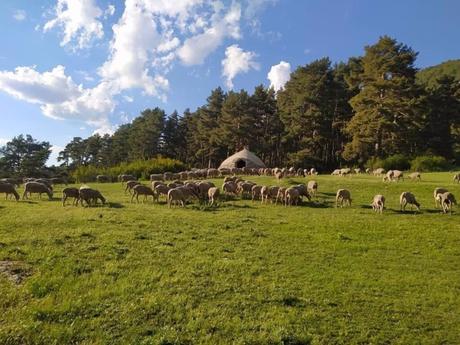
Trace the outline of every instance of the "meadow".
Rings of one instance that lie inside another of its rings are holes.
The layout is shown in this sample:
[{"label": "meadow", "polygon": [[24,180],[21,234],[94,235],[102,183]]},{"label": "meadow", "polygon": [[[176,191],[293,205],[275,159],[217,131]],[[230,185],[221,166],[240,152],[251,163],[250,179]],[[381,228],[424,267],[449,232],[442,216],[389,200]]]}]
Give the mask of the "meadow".
[{"label": "meadow", "polygon": [[[223,202],[212,208],[195,203],[183,208],[169,209],[165,203],[132,203],[120,184],[89,184],[106,195],[108,202],[105,206],[86,208],[60,205],[61,186],[56,187],[54,201],[33,199],[17,202],[0,197],[0,344],[389,344],[460,344],[460,212],[455,207],[453,215],[443,214],[434,208],[433,191],[435,187],[446,187],[460,199],[460,185],[452,183],[452,173],[425,173],[421,182],[410,181],[386,183],[373,176],[316,176],[319,186],[318,200],[291,207],[234,199]],[[402,191],[412,191],[422,205],[421,213],[399,211],[399,196]],[[335,191],[347,187],[352,193],[353,207],[334,208]],[[387,207],[383,215],[374,213],[369,206],[375,193],[386,195]],[[276,185],[275,179],[270,177],[246,177],[259,184]],[[282,184],[306,183],[306,178],[283,179]],[[214,180],[219,186],[223,180]]]}]

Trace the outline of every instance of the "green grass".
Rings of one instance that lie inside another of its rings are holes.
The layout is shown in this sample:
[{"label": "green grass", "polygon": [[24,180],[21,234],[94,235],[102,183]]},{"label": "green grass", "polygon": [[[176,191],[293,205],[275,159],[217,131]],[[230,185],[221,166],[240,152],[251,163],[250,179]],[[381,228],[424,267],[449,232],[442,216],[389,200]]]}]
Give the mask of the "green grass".
[{"label": "green grass", "polygon": [[[423,174],[423,181],[385,184],[372,176],[348,177],[317,176],[320,193],[318,202],[295,207],[264,205],[245,200],[232,200],[212,209],[195,204],[183,209],[169,209],[163,204],[131,204],[119,184],[92,184],[108,198],[108,206],[90,208],[62,207],[59,201],[37,200],[19,202],[0,200],[0,261],[14,261],[18,271],[28,274],[20,284],[11,283],[6,274],[0,274],[0,344],[355,344],[460,344],[460,211],[448,216],[434,210],[433,189],[444,185],[460,198],[460,185],[453,185],[450,173]],[[413,192],[422,205],[422,214],[399,213],[399,193],[407,190]],[[337,188],[349,188],[354,202],[351,208],[335,209],[332,204]],[[387,208],[383,215],[375,214],[369,207],[372,197],[379,192],[387,197]],[[275,179],[264,177],[247,177],[260,184],[276,184]],[[295,178],[282,183],[306,182],[306,179]],[[54,196],[60,197],[59,186]]]}]

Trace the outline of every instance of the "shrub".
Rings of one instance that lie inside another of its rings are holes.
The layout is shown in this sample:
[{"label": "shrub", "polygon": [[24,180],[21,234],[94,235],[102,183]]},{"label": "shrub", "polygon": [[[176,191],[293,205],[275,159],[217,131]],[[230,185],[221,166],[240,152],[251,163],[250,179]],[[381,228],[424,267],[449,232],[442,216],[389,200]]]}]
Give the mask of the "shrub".
[{"label": "shrub", "polygon": [[447,159],[441,156],[419,156],[411,161],[411,170],[423,172],[430,171],[445,171],[451,169],[451,164],[447,160]]},{"label": "shrub", "polygon": [[97,175],[106,175],[113,181],[117,180],[118,175],[123,174],[130,174],[142,179],[149,179],[150,174],[159,173],[163,173],[167,171],[172,172],[177,172],[185,169],[185,165],[180,161],[168,158],[164,158],[159,156],[159,157],[146,160],[139,160],[127,163],[127,162],[122,163],[118,166],[110,167],[80,166],[73,172],[72,176],[79,182],[85,183],[88,182],[95,182]]},{"label": "shrub", "polygon": [[380,168],[384,168],[386,170],[408,170],[411,166],[409,158],[401,154],[396,154],[383,159],[377,158],[373,158],[367,161],[366,166],[372,169]]}]

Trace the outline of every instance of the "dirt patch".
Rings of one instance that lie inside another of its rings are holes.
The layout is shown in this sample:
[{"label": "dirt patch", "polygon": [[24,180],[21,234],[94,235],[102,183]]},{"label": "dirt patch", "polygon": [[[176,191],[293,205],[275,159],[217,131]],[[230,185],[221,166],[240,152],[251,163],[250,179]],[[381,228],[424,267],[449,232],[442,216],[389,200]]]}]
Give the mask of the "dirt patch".
[{"label": "dirt patch", "polygon": [[25,278],[31,275],[31,269],[24,263],[20,261],[0,261],[0,274],[5,276],[11,281],[16,284],[20,284]]}]

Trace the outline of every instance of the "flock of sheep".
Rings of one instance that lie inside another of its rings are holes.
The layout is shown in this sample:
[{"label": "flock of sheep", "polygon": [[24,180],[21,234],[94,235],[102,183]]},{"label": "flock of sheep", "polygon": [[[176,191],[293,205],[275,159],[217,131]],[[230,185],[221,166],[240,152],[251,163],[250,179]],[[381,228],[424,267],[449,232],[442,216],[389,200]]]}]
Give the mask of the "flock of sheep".
[{"label": "flock of sheep", "polygon": [[[318,183],[312,179],[305,184],[300,184],[288,187],[260,185],[243,179],[236,174],[274,176],[278,181],[284,177],[318,175],[315,169],[274,168],[252,169],[246,168],[238,169],[203,169],[176,173],[152,174],[150,178],[151,182],[150,186],[143,185],[132,175],[123,174],[118,176],[118,181],[125,185],[125,193],[131,193],[131,203],[135,198],[138,203],[140,195],[145,200],[151,196],[153,202],[158,202],[163,195],[169,207],[176,206],[184,207],[187,203],[194,199],[214,207],[221,197],[225,198],[238,196],[254,201],[259,200],[262,204],[270,202],[276,204],[280,203],[286,206],[298,205],[304,197],[310,201],[317,196],[318,188]],[[0,192],[19,200],[20,196],[15,189],[20,183],[24,183],[23,199],[27,199],[33,194],[38,194],[40,199],[42,194],[46,194],[51,201],[53,194],[53,185],[66,182],[60,178],[48,179],[26,178],[22,180],[10,178],[0,179]],[[79,188],[67,187],[62,190],[62,205],[66,205],[67,199],[73,198],[73,205],[91,206],[97,204],[100,200],[104,205],[106,200],[100,192],[87,186],[83,186]],[[454,195],[445,188],[436,188],[434,191],[435,207],[441,206],[444,213],[452,212],[452,206],[457,204]],[[391,170],[386,173],[384,169],[380,168],[373,171],[368,170],[364,172],[378,176],[383,176],[383,181],[398,181],[405,178],[403,172],[398,170]],[[336,194],[335,207],[351,206],[352,199],[350,191],[346,189],[339,189]],[[403,212],[408,204],[420,211],[420,205],[413,194],[409,192],[403,192],[400,196],[400,208]],[[385,197],[379,194],[374,196],[371,206],[375,212],[382,213],[385,207]],[[332,175],[346,176],[353,173],[358,174],[363,172],[359,169],[344,168],[335,170]],[[221,190],[211,182],[200,179],[221,177],[225,177]],[[410,179],[421,180],[421,174],[417,172],[409,174]],[[101,183],[110,181],[107,176],[99,175],[96,180]],[[454,176],[454,182],[460,183],[460,173]]]}]

